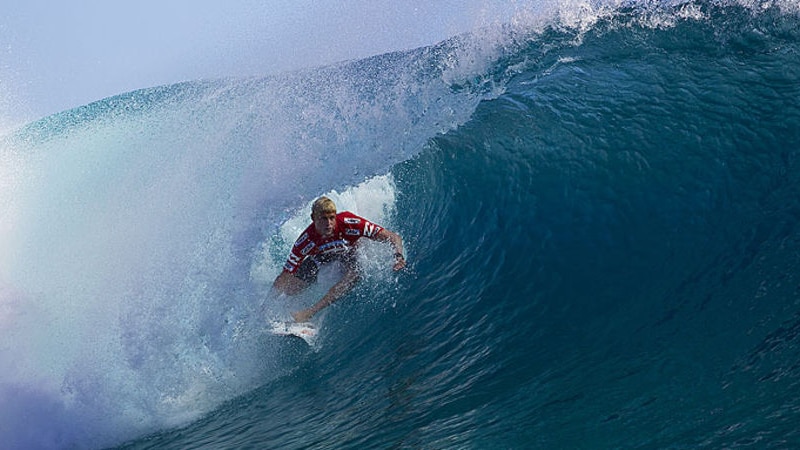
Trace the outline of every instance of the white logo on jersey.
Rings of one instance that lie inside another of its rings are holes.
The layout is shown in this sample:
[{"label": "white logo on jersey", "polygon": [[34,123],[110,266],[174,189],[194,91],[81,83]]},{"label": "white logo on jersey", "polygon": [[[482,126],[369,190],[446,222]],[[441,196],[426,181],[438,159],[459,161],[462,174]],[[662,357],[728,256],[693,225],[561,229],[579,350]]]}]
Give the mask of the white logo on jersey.
[{"label": "white logo on jersey", "polygon": [[335,252],[341,252],[346,251],[347,247],[347,243],[344,239],[340,239],[324,244],[319,247],[319,251],[322,253]]},{"label": "white logo on jersey", "polygon": [[306,255],[314,248],[315,244],[312,240],[307,246],[302,249],[301,254],[305,256]]},{"label": "white logo on jersey", "polygon": [[301,257],[293,253],[290,253],[288,257],[287,264],[288,265],[295,266],[300,263]]},{"label": "white logo on jersey", "polygon": [[344,218],[344,223],[349,224],[358,224],[362,221],[360,219],[356,218]]},{"label": "white logo on jersey", "polygon": [[294,246],[297,247],[299,246],[309,238],[308,233],[305,233],[299,237],[295,243]]},{"label": "white logo on jersey", "polygon": [[366,237],[372,237],[374,233],[375,233],[377,229],[376,225],[373,224],[368,222],[365,222],[364,230],[363,235]]}]

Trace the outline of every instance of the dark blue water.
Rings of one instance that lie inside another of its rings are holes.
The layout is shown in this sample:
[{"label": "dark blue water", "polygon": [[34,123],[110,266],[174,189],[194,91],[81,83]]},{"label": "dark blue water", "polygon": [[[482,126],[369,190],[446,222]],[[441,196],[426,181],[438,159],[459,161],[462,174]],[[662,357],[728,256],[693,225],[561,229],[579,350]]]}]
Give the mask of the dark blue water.
[{"label": "dark blue water", "polygon": [[[566,14],[461,36],[436,46],[265,80],[191,83],[126,94],[34,123],[3,141],[3,214],[12,219],[0,229],[0,325],[2,329],[0,391],[0,436],[14,448],[550,448],[792,448],[800,445],[800,54],[800,21],[796,4],[768,3],[751,8],[713,2],[695,2],[666,7],[640,6]],[[308,202],[321,194],[404,235],[410,267],[398,276],[388,270],[391,250],[373,245],[362,258],[371,275],[320,318],[321,334],[316,348],[263,333],[263,319],[313,301],[320,291],[291,301],[269,297],[268,288],[298,231],[306,225]]]}]

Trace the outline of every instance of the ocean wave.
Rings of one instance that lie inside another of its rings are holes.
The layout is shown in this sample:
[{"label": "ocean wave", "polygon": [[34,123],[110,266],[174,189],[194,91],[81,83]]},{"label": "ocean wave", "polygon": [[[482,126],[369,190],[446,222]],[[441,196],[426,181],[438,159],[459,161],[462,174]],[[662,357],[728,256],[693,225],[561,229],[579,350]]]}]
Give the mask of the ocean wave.
[{"label": "ocean wave", "polygon": [[[184,447],[213,441],[219,445],[424,447],[633,446],[732,446],[750,439],[797,438],[787,427],[798,406],[779,396],[796,390],[795,330],[798,204],[797,150],[800,139],[797,6],[791,2],[575,2],[522,5],[512,19],[429,47],[265,78],[182,83],[123,94],[34,122],[0,140],[0,362],[9,369],[0,378],[2,440],[22,448],[103,447],[154,432],[130,447]],[[380,270],[381,248],[365,256],[377,273],[325,316],[319,352],[307,353],[264,336],[259,317],[296,306],[267,303],[268,288],[294,235],[308,217],[308,202],[322,193],[399,231],[407,241],[409,270],[398,276]]]}]

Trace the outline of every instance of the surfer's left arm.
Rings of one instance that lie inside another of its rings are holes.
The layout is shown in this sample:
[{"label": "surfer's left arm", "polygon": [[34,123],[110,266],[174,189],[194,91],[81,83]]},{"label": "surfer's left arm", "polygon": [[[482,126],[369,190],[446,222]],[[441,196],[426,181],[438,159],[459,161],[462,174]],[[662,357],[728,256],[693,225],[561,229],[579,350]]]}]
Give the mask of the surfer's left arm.
[{"label": "surfer's left arm", "polygon": [[292,314],[296,322],[307,322],[314,315],[323,309],[329,306],[352,289],[360,278],[357,270],[348,270],[340,281],[330,288],[326,294],[314,305],[307,309]]},{"label": "surfer's left arm", "polygon": [[380,241],[390,242],[395,252],[395,263],[392,269],[396,271],[403,269],[406,265],[403,250],[403,241],[400,235],[385,228],[375,235],[374,239]]}]

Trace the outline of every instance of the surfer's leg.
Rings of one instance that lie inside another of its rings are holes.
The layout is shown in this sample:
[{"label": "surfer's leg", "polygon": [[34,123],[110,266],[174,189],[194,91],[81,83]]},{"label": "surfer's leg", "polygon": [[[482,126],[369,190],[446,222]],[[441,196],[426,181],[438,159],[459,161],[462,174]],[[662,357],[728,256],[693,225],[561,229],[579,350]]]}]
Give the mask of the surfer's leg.
[{"label": "surfer's leg", "polygon": [[309,284],[290,273],[282,272],[276,279],[273,285],[273,289],[285,295],[295,295],[300,293],[306,289]]},{"label": "surfer's leg", "polygon": [[284,272],[276,279],[273,287],[277,290],[287,295],[295,295],[300,293],[307,289],[312,284],[316,281],[319,269],[316,263],[311,258],[307,258],[301,265],[295,274]]}]

